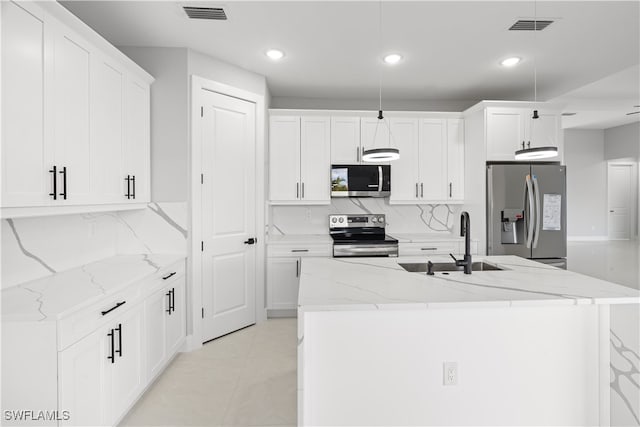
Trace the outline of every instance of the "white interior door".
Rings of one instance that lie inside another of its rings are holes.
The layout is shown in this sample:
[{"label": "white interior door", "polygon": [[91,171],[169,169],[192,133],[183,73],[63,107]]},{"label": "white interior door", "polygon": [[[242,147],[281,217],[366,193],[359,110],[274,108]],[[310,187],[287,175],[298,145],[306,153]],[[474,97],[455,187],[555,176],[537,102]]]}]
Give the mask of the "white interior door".
[{"label": "white interior door", "polygon": [[613,240],[627,239],[631,239],[631,219],[633,214],[632,203],[635,198],[633,188],[633,166],[630,164],[609,164],[608,169],[608,222],[609,238]]},{"label": "white interior door", "polygon": [[203,89],[202,136],[202,168],[203,172],[202,189],[202,245],[203,341],[207,341],[255,323],[255,287],[256,249],[254,244],[250,244],[250,239],[255,238],[255,218],[256,214],[255,197],[255,104],[247,101],[209,91]]}]

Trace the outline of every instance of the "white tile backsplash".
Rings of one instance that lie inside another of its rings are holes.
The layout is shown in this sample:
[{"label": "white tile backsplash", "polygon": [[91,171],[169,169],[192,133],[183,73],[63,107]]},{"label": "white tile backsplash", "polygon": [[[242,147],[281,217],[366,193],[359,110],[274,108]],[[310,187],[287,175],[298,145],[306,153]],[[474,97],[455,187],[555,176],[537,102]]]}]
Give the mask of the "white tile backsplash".
[{"label": "white tile backsplash", "polygon": [[150,203],[147,208],[133,211],[110,212],[25,218],[6,219],[2,220],[1,233],[1,289],[6,288],[118,254],[149,253],[169,253],[186,254],[186,232],[187,214],[186,203]]},{"label": "white tile backsplash", "polygon": [[450,236],[453,232],[461,205],[390,205],[387,198],[333,198],[330,205],[318,206],[271,206],[270,234],[275,235],[300,234],[323,234],[328,233],[328,214],[359,214],[366,213],[385,214],[387,223],[386,231],[390,234],[397,233],[410,234],[441,233]]}]

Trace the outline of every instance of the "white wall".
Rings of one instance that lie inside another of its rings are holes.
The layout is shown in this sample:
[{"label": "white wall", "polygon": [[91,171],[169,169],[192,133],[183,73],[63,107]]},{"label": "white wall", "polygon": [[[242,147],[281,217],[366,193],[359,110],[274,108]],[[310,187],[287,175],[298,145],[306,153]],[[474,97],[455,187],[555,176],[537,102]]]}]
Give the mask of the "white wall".
[{"label": "white wall", "polygon": [[605,150],[605,159],[611,160],[627,158],[631,158],[636,160],[640,159],[640,122],[633,123],[604,130]]},{"label": "white wall", "polygon": [[565,163],[567,167],[567,234],[569,239],[576,238],[606,238],[607,234],[607,163],[604,159],[605,146],[603,130],[579,130],[567,129],[564,136],[565,146]]},{"label": "white wall", "polygon": [[158,202],[183,202],[188,200],[188,116],[189,107],[188,100],[187,49],[181,48],[120,47],[122,51],[157,79],[151,87],[151,200]]}]

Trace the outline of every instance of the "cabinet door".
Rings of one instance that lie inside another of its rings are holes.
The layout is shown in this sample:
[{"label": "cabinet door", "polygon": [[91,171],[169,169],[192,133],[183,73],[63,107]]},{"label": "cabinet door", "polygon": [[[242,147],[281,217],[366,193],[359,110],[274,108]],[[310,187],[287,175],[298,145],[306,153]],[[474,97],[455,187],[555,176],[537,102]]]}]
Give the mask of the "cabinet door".
[{"label": "cabinet door", "polygon": [[92,78],[91,96],[92,106],[90,114],[92,135],[95,149],[92,158],[92,172],[98,203],[123,203],[126,199],[126,183],[122,165],[124,128],[123,124],[124,104],[124,92],[125,76],[123,70],[103,56],[95,58],[91,72]]},{"label": "cabinet door", "polygon": [[58,354],[58,397],[60,410],[68,410],[71,416],[68,421],[61,421],[61,425],[72,425],[81,426],[110,424],[107,415],[110,411],[108,399],[108,392],[110,385],[110,376],[111,362],[107,357],[111,352],[111,338],[107,335],[112,329],[101,328],[95,332],[87,336]]},{"label": "cabinet door", "polygon": [[515,151],[521,147],[526,138],[524,132],[524,115],[522,109],[506,108],[488,108],[486,114],[486,122],[487,160],[514,160]]},{"label": "cabinet door", "polygon": [[167,327],[166,334],[166,339],[167,347],[166,354],[169,359],[180,349],[186,334],[186,312],[185,289],[185,277],[181,276],[171,285],[173,309],[171,314],[166,313],[166,323]]},{"label": "cabinet door", "polygon": [[125,80],[124,103],[125,108],[124,123],[124,146],[123,150],[124,162],[123,175],[130,175],[135,178],[131,182],[131,198],[126,201],[140,203],[146,203],[150,201],[150,170],[149,166],[150,160],[150,86],[129,76]]},{"label": "cabinet door", "polygon": [[111,410],[107,420],[111,426],[119,421],[141,392],[146,384],[146,378],[143,371],[144,344],[143,327],[143,320],[144,312],[142,304],[136,307],[123,314],[110,326],[115,329],[115,361],[112,365],[111,373],[110,406]]},{"label": "cabinet door", "polygon": [[302,116],[301,121],[300,158],[300,199],[303,201],[318,204],[329,204],[331,184],[330,171],[330,117]]},{"label": "cabinet door", "polygon": [[144,303],[145,317],[146,353],[146,366],[147,378],[151,379],[161,372],[167,357],[166,350],[167,346],[166,337],[166,331],[167,311],[169,307],[169,297],[166,290],[164,289],[150,296]]},{"label": "cabinet door", "polygon": [[387,118],[380,120],[375,117],[362,117],[360,121],[361,123],[361,145],[364,150],[376,148],[384,148],[390,146],[390,142],[389,123]]},{"label": "cabinet door", "polygon": [[87,204],[92,202],[93,192],[91,177],[92,160],[91,161],[90,106],[90,69],[91,57],[90,46],[79,36],[58,23],[55,27],[54,48],[54,90],[53,103],[55,150],[55,163],[58,168],[58,197],[65,204],[70,205]]},{"label": "cabinet door", "polygon": [[[45,102],[45,24],[42,18],[13,2],[3,1],[1,5],[2,57],[2,198],[2,207],[39,206],[53,204],[52,199],[49,195],[53,188],[50,170],[53,165],[53,151],[49,149],[51,141],[45,141],[45,122],[44,118]],[[31,4],[24,4],[30,10]]]},{"label": "cabinet door", "polygon": [[445,190],[448,200],[464,200],[464,121],[461,119],[447,119],[447,174],[448,178],[446,184],[447,186]]},{"label": "cabinet door", "polygon": [[[529,134],[527,140],[531,142],[531,147],[555,146],[560,150],[561,146],[561,118],[559,114],[555,113],[547,113],[539,110],[539,119],[534,120],[530,119],[528,123]],[[543,159],[547,161],[551,159]]]},{"label": "cabinet door", "polygon": [[360,163],[361,150],[360,147],[360,117],[331,117],[331,164],[356,164]]},{"label": "cabinet door", "polygon": [[444,119],[422,119],[420,122],[420,142],[419,146],[420,172],[420,198],[424,201],[441,201],[446,199],[445,186],[446,179],[447,153],[446,149],[447,135],[447,121]]},{"label": "cabinet door", "polygon": [[277,202],[297,201],[300,197],[300,118],[292,116],[277,116],[270,119],[269,155],[270,201]]},{"label": "cabinet door", "polygon": [[390,202],[410,202],[415,203],[419,196],[419,123],[417,119],[409,119],[391,118],[390,123],[391,131],[397,144],[395,147],[399,149],[401,157],[393,162],[391,170],[391,191]]},{"label": "cabinet door", "polygon": [[297,308],[300,267],[301,258],[269,258],[267,264],[267,275],[268,309],[293,309]]}]

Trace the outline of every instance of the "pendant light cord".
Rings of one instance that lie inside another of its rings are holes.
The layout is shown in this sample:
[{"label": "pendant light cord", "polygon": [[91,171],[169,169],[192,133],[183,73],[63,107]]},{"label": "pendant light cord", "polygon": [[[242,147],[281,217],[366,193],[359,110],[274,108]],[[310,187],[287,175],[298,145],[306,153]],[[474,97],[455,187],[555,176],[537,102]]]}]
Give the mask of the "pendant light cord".
[{"label": "pendant light cord", "polygon": [[533,52],[534,74],[534,102],[537,102],[537,51],[536,47],[537,41],[537,36],[536,34],[538,30],[537,27],[537,0],[534,0],[534,37]]},{"label": "pendant light cord", "polygon": [[[378,39],[380,49],[382,52],[382,23],[383,25],[382,16],[382,0],[380,0],[379,3],[379,32],[378,30],[379,40]],[[382,111],[382,68],[379,64],[379,111]]]}]

